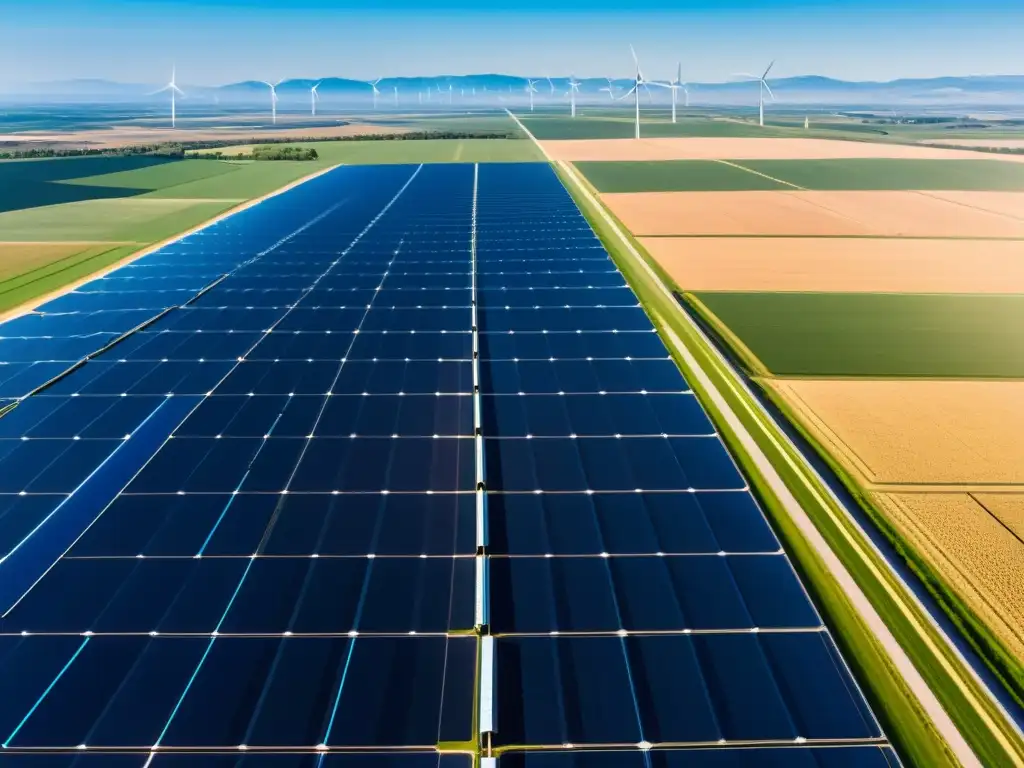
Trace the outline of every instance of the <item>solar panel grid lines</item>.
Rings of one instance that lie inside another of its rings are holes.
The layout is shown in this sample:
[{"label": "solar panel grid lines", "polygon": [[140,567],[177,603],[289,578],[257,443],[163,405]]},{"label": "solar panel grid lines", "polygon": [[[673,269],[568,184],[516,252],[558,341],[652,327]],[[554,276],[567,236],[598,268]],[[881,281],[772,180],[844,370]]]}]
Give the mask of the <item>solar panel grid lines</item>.
[{"label": "solar panel grid lines", "polygon": [[[134,765],[234,765],[429,764],[453,768],[479,751],[482,764],[661,765],[733,765],[752,755],[765,764],[830,764],[822,748],[849,750],[849,766],[874,766],[886,743],[758,505],[653,328],[609,309],[643,310],[549,167],[467,166],[370,168],[322,182],[315,205],[351,202],[211,289],[178,319],[135,334],[73,376],[0,420],[0,457],[6,446],[98,446],[119,436],[160,402],[193,399],[199,403],[129,485],[113,499],[0,624],[0,737],[17,760],[82,759],[88,768],[113,748]],[[9,521],[39,519],[60,496],[0,490],[0,546],[20,529]],[[362,222],[351,184],[366,184]],[[286,218],[308,220],[308,205],[296,203]],[[345,248],[373,216],[377,222],[353,248]],[[383,213],[387,198],[408,179],[408,189]],[[171,283],[203,263],[184,260]],[[288,233],[283,220],[263,247]]]},{"label": "solar panel grid lines", "polygon": [[[708,442],[699,452],[667,437],[676,429],[646,429],[634,438],[582,402],[577,412],[567,406],[578,398],[599,403],[617,388],[645,402],[659,390],[692,395],[686,385],[654,386],[659,377],[645,372],[640,385],[616,387],[566,371],[552,378],[517,363],[504,366],[484,355],[484,395],[495,426],[485,430],[488,437],[492,626],[495,637],[497,718],[487,743],[501,754],[498,763],[516,760],[518,750],[625,747],[662,748],[711,744],[728,751],[748,743],[788,746],[830,742],[834,739],[885,743],[883,736],[739,473],[713,430],[678,429]],[[812,699],[790,694],[799,678],[785,658],[819,659],[817,672],[832,688],[825,698],[845,701],[827,716],[816,719]],[[735,553],[715,539],[737,529],[741,517],[767,534],[760,542],[735,540]],[[488,275],[486,238],[479,237],[480,275]],[[744,591],[745,583],[776,591],[765,600]],[[554,207],[542,192],[518,190],[532,201]],[[593,423],[587,438],[560,425]],[[572,202],[553,175],[547,180],[568,205]],[[621,454],[593,453],[597,446],[624,446]],[[694,678],[681,673],[686,657],[693,658]],[[534,275],[520,274],[516,288],[529,288]],[[680,525],[683,498],[690,506],[685,530]],[[661,498],[676,516],[658,511]],[[768,568],[751,578],[742,570]],[[724,505],[706,506],[711,499],[730,500]],[[641,434],[659,437],[662,449]],[[561,374],[579,383],[566,387]],[[609,417],[627,406],[616,403]],[[674,722],[669,712],[687,713]],[[743,665],[746,676],[729,668]],[[481,307],[486,312],[486,282]],[[681,409],[667,407],[676,419]]]}]

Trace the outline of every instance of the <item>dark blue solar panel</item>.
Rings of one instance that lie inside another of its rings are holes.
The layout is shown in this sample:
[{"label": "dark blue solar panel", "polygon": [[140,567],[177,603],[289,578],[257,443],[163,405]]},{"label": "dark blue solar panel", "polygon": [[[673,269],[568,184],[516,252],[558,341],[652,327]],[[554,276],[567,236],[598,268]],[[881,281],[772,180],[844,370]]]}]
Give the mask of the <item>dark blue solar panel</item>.
[{"label": "dark blue solar panel", "polygon": [[763,768],[896,768],[900,763],[891,748],[878,746],[846,746],[813,748],[788,746],[773,748],[761,747],[639,751],[573,751],[508,753],[498,760],[500,768],[749,768],[754,765]]},{"label": "dark blue solar panel", "polygon": [[5,755],[5,764],[17,768],[165,768],[472,768],[472,757],[467,754],[407,751],[399,752],[359,752],[314,754],[304,753],[240,753],[236,751],[230,754],[205,753],[167,753],[151,755],[80,751],[68,754],[23,753]]},{"label": "dark blue solar panel", "polygon": [[712,634],[561,638],[511,637],[498,639],[498,686],[523,693],[518,702],[511,697],[503,701],[498,739],[501,745],[584,743],[697,742],[812,739],[871,738],[880,736],[826,634],[815,632],[792,634]]},{"label": "dark blue solar panel", "polygon": [[[432,751],[471,750],[488,677],[476,631],[497,635],[497,729],[490,741],[513,749],[499,763],[540,759],[514,753],[525,746],[658,744],[647,766],[676,761],[661,745],[725,740],[719,750],[689,749],[696,765],[731,765],[737,740],[806,743],[790,754],[829,765],[812,750],[815,740],[884,740],[744,480],[626,282],[548,166],[528,165],[343,167],[194,233],[55,300],[44,310],[0,325],[0,406],[96,355],[0,418],[0,548],[0,663],[0,742],[14,761],[45,765],[50,756],[21,757],[18,749],[68,749],[56,765],[394,766],[468,768],[468,757]],[[105,762],[104,747],[132,751]],[[848,768],[872,765],[861,751]],[[95,353],[142,322],[146,327]]]}]

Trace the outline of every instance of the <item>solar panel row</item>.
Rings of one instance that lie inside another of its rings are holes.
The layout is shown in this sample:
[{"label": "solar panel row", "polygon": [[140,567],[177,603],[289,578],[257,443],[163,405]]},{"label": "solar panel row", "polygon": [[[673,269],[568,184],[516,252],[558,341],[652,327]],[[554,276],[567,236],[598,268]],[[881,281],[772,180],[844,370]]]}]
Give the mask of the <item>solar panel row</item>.
[{"label": "solar panel row", "polygon": [[0,757],[14,765],[224,765],[468,766],[478,744],[504,768],[783,764],[858,768],[899,764],[741,476],[628,286],[550,168],[544,165],[344,167],[54,300],[40,314],[0,327],[0,357],[27,370],[52,358],[61,371],[116,338],[121,340],[0,416]]}]

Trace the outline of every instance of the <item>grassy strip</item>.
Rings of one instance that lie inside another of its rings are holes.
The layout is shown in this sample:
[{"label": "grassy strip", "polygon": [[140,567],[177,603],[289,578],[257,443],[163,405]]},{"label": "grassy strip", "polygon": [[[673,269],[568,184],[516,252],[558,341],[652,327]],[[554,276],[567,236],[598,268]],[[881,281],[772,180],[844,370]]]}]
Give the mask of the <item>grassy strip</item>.
[{"label": "grassy strip", "polygon": [[770,387],[758,383],[758,386],[829,467],[864,512],[878,528],[918,578],[990,670],[1000,681],[1019,705],[1024,706],[1024,667],[922,555],[903,538],[884,512],[875,504],[870,495],[856,480],[844,465],[823,446],[796,411],[792,409],[787,401]]},{"label": "grassy strip", "polygon": [[[842,509],[833,503],[827,489],[808,472],[799,453],[790,447],[770,420],[727,385],[730,376],[697,333],[679,317],[679,308],[651,285],[649,277],[620,251],[618,239],[580,196],[573,195],[647,307],[654,310],[680,336],[772,464],[878,612],[979,758],[987,765],[1024,764],[1024,746],[1001,713],[912,600],[904,601],[914,621],[892,600],[892,593],[905,594],[902,586]],[[752,463],[712,406],[708,410],[762,498],[769,515],[829,624],[837,629],[837,640],[894,744],[909,764],[922,766],[951,765],[957,762],[907,686],[871,633],[798,531],[777,499],[765,490]],[[667,286],[673,283],[648,255],[646,259]],[[966,687],[981,704],[983,717],[964,692]],[[709,398],[697,391],[707,408]],[[576,191],[571,180],[565,186],[572,192]],[[639,253],[646,253],[632,240]]]},{"label": "grassy strip", "polygon": [[[883,649],[813,548],[801,533],[771,489],[693,373],[669,344],[670,349],[698,397],[757,493],[779,537],[829,626],[834,629],[836,640],[888,735],[903,758],[913,766],[953,766],[958,764]],[[617,237],[609,231],[602,218],[594,213],[585,198],[574,194],[575,200],[652,316],[660,333],[668,326],[684,339],[691,335],[682,323],[672,321],[672,315],[678,311],[658,292],[650,288],[649,279],[620,249]],[[717,378],[709,353],[697,344],[690,344],[690,350],[713,380]],[[575,186],[558,170],[572,194]],[[730,401],[724,386],[720,391]]]},{"label": "grassy strip", "polygon": [[[140,245],[116,247],[93,253],[70,264],[64,264],[56,269],[49,269],[53,264],[48,265],[0,283],[0,311],[11,309],[55,290],[117,262],[144,246]],[[23,279],[31,275],[30,279]]]}]

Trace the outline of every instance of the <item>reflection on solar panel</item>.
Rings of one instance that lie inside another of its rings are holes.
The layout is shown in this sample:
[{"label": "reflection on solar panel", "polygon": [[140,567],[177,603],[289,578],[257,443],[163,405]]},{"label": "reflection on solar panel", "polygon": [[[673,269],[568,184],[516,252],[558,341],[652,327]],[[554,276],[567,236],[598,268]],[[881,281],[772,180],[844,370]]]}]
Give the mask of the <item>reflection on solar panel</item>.
[{"label": "reflection on solar panel", "polygon": [[780,765],[867,767],[899,764],[737,469],[632,293],[550,168],[544,165],[344,167],[51,302],[41,312],[2,326],[0,357],[28,375],[8,389],[20,401],[0,419],[0,752],[11,766],[344,766],[348,768],[468,768],[476,751],[503,768]]}]

